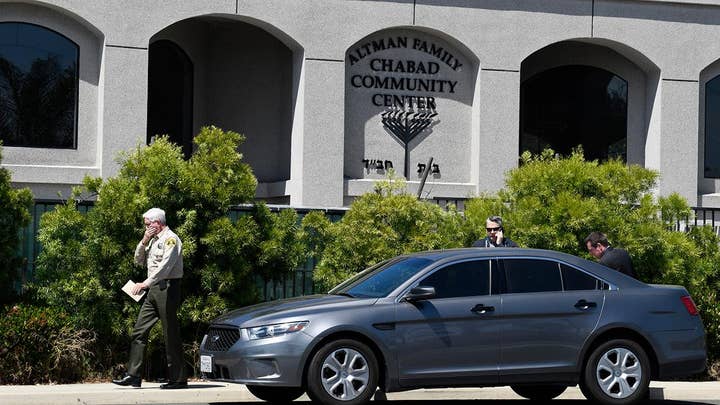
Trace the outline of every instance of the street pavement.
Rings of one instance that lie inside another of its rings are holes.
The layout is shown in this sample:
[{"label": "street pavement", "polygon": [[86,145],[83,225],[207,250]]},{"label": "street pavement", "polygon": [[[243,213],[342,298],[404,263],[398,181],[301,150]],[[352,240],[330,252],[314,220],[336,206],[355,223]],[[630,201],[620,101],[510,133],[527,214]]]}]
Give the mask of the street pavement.
[{"label": "street pavement", "polygon": [[[161,390],[158,383],[143,383],[142,388],[119,387],[110,383],[99,383],[56,385],[11,386],[0,386],[0,405],[96,405],[147,404],[214,404],[240,402],[259,402],[243,385],[214,382],[197,381],[189,383],[189,388],[182,390]],[[399,403],[408,402],[415,404],[421,401],[425,403],[436,402],[440,404],[448,400],[521,400],[507,387],[483,388],[423,389],[404,392],[386,394],[388,400]],[[688,404],[720,404],[720,381],[712,382],[652,382],[651,387],[651,399],[653,403]],[[585,400],[577,387],[571,387],[557,399],[564,400]],[[308,397],[304,396],[297,401],[308,401]]]}]

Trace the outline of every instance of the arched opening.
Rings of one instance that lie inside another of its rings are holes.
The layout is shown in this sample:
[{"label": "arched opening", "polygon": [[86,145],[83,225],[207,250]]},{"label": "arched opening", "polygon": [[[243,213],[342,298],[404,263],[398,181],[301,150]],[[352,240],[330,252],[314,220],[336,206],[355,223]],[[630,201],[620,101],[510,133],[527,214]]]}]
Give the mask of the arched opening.
[{"label": "arched opening", "polygon": [[704,144],[704,178],[720,178],[720,76],[719,74],[705,84],[705,100]]},{"label": "arched opening", "polygon": [[698,135],[698,185],[699,205],[706,206],[720,206],[720,60],[716,60],[702,70],[699,76],[699,112]]},{"label": "arched opening", "polygon": [[[521,67],[519,134],[519,152],[526,150],[541,151],[544,146],[550,146],[562,153],[566,153],[581,144],[587,159],[619,158],[628,163],[656,169],[660,169],[660,113],[660,69],[640,52],[621,43],[600,38],[580,38],[551,44],[533,53],[523,60]],[[544,138],[555,138],[547,142]]]},{"label": "arched opening", "polygon": [[172,142],[181,146],[185,158],[189,158],[192,152],[193,94],[193,63],[183,49],[173,42],[168,40],[160,40],[152,43],[149,48],[148,91],[148,110],[147,139],[148,145],[156,135],[167,134]]},{"label": "arched opening", "polygon": [[191,151],[191,136],[197,133],[202,126],[212,125],[244,135],[245,140],[240,148],[244,160],[251,166],[258,181],[257,197],[273,203],[290,203],[291,145],[293,141],[293,125],[302,59],[295,56],[295,52],[302,53],[302,49],[291,39],[269,24],[239,16],[217,16],[196,17],[176,22],[151,37],[148,119],[148,136],[169,132],[172,139],[182,140],[183,150],[187,156]]},{"label": "arched opening", "polygon": [[617,158],[627,161],[627,132],[628,88],[627,81],[612,72],[592,66],[570,65],[557,67],[541,72],[524,81],[521,86],[520,143],[520,153],[527,151],[537,154],[546,148],[550,148],[561,154],[569,154],[577,145],[581,145],[588,160]]}]

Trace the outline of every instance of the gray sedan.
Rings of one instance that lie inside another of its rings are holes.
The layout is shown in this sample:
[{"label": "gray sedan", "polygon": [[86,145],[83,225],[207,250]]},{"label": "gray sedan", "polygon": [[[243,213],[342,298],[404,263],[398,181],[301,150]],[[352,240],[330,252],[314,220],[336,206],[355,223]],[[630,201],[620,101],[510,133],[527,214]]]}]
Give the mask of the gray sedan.
[{"label": "gray sedan", "polygon": [[354,405],[368,402],[378,388],[386,392],[435,387],[484,386],[509,385],[518,395],[535,400],[553,399],[569,386],[578,384],[587,398],[606,404],[630,404],[646,398],[650,380],[680,377],[704,371],[706,359],[705,332],[696,308],[685,287],[645,284],[601,265],[570,255],[546,250],[477,248],[426,252],[396,257],[367,269],[323,295],[315,295],[265,303],[232,311],[213,321],[201,344],[201,369],[207,379],[243,383],[257,398],[276,403],[289,402],[305,392],[318,403]]}]

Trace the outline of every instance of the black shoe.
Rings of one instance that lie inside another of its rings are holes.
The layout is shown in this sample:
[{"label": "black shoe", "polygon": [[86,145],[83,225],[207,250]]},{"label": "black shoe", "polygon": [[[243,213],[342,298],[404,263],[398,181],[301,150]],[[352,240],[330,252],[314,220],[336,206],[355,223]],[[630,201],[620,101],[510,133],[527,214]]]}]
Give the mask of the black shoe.
[{"label": "black shoe", "polygon": [[164,384],[160,384],[160,389],[183,389],[188,388],[188,385],[186,381],[182,381],[184,382],[171,382]]},{"label": "black shoe", "polygon": [[131,386],[137,388],[141,387],[141,378],[136,376],[127,375],[121,379],[116,380],[112,380],[112,383],[122,386]]}]

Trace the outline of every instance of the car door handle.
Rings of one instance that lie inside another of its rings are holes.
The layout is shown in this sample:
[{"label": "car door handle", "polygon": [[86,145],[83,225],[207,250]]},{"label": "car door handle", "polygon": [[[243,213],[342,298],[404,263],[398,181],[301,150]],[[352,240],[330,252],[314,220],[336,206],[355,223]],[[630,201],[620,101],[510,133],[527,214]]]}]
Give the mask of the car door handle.
[{"label": "car door handle", "polygon": [[579,309],[586,310],[590,308],[594,308],[598,305],[594,302],[590,302],[583,299],[581,299],[573,306]]},{"label": "car door handle", "polygon": [[482,314],[494,311],[494,306],[486,306],[482,304],[476,304],[471,310],[471,312]]}]

